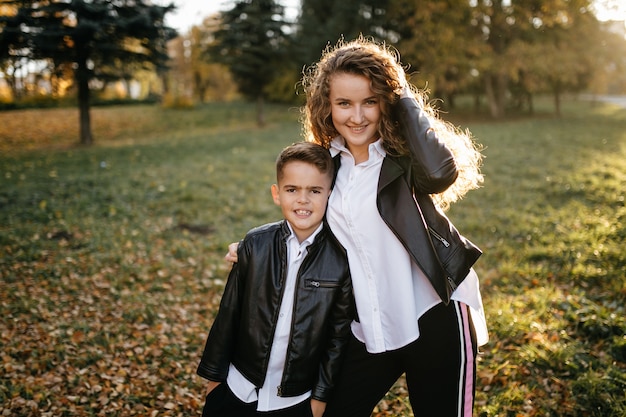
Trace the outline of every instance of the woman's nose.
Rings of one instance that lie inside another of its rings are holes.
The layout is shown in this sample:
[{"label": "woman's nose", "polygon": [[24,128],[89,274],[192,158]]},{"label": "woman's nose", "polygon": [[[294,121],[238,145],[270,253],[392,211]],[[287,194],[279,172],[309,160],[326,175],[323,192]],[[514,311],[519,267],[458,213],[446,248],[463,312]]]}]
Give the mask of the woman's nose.
[{"label": "woman's nose", "polygon": [[353,109],[352,116],[351,114],[351,119],[353,123],[360,124],[363,120],[363,112],[361,107],[359,106],[354,106]]}]

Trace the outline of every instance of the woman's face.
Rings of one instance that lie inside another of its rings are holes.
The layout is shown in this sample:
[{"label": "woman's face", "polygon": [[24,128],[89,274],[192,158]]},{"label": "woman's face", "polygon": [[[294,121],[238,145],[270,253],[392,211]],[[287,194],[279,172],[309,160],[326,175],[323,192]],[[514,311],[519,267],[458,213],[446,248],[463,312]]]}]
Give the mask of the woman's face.
[{"label": "woman's face", "polygon": [[346,73],[337,73],[330,78],[330,100],[332,121],[336,130],[345,140],[348,148],[355,159],[356,164],[368,160],[368,146],[379,138],[378,125],[381,116],[380,99],[372,92],[369,79],[364,76]]}]

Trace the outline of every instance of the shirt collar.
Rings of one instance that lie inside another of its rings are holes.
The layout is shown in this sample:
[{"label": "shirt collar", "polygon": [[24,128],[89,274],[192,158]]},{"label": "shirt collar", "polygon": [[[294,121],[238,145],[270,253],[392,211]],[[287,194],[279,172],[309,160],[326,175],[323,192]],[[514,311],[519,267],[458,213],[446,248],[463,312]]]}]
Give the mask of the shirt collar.
[{"label": "shirt collar", "polygon": [[[386,156],[386,152],[383,147],[382,142],[382,137],[377,140],[369,145],[369,161],[373,161],[384,158]],[[345,143],[345,139],[341,136],[337,136],[331,141],[330,148],[331,156],[335,156],[340,153],[343,152],[350,154],[350,152]]]},{"label": "shirt collar", "polygon": [[289,237],[287,239],[287,243],[290,244],[292,240],[294,244],[303,248],[305,248],[312,244],[316,237],[323,228],[323,221],[311,235],[298,245],[297,237],[296,237],[291,225],[287,220],[286,223],[289,229],[290,233]]}]

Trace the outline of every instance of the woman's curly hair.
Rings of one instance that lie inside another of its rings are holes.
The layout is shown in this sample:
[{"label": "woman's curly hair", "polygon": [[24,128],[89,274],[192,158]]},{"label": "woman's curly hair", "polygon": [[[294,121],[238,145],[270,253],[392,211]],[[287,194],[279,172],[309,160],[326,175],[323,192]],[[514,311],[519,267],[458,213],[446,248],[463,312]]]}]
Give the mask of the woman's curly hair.
[{"label": "woman's curly hair", "polygon": [[[361,36],[356,39],[348,42],[341,40],[333,47],[326,48],[318,62],[305,70],[301,82],[306,95],[306,102],[301,111],[304,140],[318,143],[328,149],[332,140],[339,134],[332,123],[330,96],[330,82],[334,74],[345,73],[364,76],[370,80],[373,93],[380,98],[381,115],[378,130],[384,149],[388,154],[396,156],[408,155],[408,148],[392,112],[393,105],[398,101],[407,82],[398,51],[384,43],[378,43],[371,39]],[[451,151],[455,159],[459,175],[455,183],[442,193],[432,196],[436,204],[443,209],[461,198],[470,190],[478,188],[484,179],[480,171],[483,156],[469,131],[463,132],[451,124],[439,118],[434,108],[427,102],[425,92],[410,86],[414,96],[427,115],[435,132]]]}]

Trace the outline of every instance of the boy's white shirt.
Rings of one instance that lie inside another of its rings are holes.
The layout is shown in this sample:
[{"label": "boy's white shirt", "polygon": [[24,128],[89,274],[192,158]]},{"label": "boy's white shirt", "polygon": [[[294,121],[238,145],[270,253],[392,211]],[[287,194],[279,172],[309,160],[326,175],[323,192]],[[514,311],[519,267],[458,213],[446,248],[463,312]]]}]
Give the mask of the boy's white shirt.
[{"label": "boy's white shirt", "polygon": [[322,229],[322,224],[306,239],[300,244],[288,222],[291,233],[287,240],[287,276],[274,338],[272,345],[266,378],[262,387],[257,391],[256,387],[249,381],[230,363],[227,383],[232,392],[242,401],[248,403],[258,401],[257,411],[271,411],[286,408],[300,403],[310,397],[311,391],[296,397],[279,397],[277,389],[281,382],[288,345],[289,341],[297,274],[302,261],[308,252],[307,248],[314,241],[315,237]]}]

